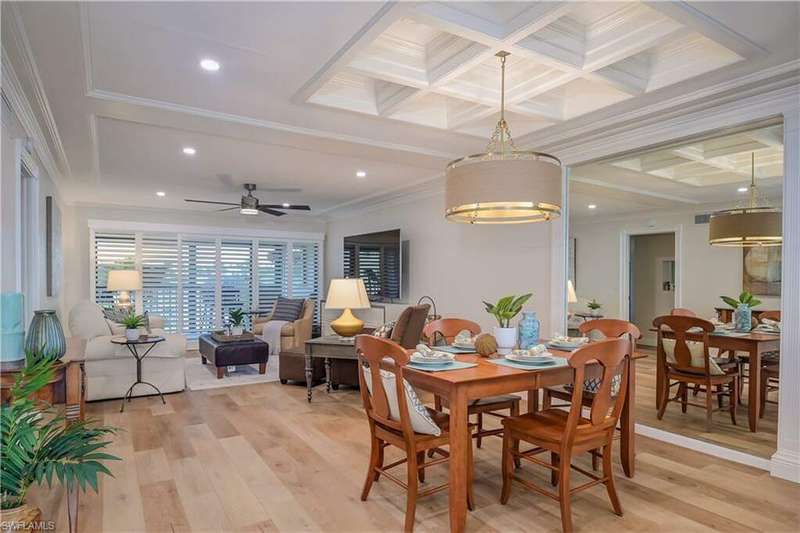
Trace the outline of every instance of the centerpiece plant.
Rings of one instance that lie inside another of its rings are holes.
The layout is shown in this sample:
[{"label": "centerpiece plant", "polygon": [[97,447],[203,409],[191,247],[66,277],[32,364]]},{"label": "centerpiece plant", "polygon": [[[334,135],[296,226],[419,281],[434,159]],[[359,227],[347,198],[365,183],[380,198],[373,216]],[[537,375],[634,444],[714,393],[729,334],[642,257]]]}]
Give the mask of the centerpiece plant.
[{"label": "centerpiece plant", "polygon": [[144,315],[137,315],[133,312],[130,313],[122,319],[122,323],[125,327],[126,337],[129,341],[134,341],[138,339],[140,335],[140,330],[144,325]]},{"label": "centerpiece plant", "polygon": [[232,330],[232,335],[242,335],[244,330],[243,326],[245,317],[245,312],[240,308],[232,309],[229,313],[228,319]]},{"label": "centerpiece plant", "polygon": [[736,330],[743,331],[750,331],[752,328],[752,308],[761,304],[762,302],[754,297],[749,291],[742,291],[737,299],[731,297],[725,296],[720,297],[725,303],[734,309],[734,326]]},{"label": "centerpiece plant", "polygon": [[108,438],[117,431],[113,427],[97,425],[88,420],[67,421],[64,416],[56,412],[50,404],[37,399],[37,393],[52,380],[57,362],[40,354],[27,358],[26,365],[17,377],[10,391],[10,402],[0,410],[0,503],[4,523],[24,521],[40,515],[39,511],[28,507],[25,500],[32,485],[52,485],[55,480],[71,492],[92,489],[97,491],[99,474],[112,475],[103,462],[120,459],[102,450],[112,442]]},{"label": "centerpiece plant", "polygon": [[598,314],[599,310],[602,308],[602,304],[600,304],[597,300],[593,298],[592,300],[587,303],[587,306],[593,314]]},{"label": "centerpiece plant", "polygon": [[518,296],[511,295],[500,298],[495,304],[483,301],[485,308],[488,313],[495,317],[499,325],[493,329],[493,334],[497,343],[499,354],[507,354],[516,346],[517,340],[517,327],[511,327],[511,320],[521,312],[523,306],[532,296],[532,292]]}]

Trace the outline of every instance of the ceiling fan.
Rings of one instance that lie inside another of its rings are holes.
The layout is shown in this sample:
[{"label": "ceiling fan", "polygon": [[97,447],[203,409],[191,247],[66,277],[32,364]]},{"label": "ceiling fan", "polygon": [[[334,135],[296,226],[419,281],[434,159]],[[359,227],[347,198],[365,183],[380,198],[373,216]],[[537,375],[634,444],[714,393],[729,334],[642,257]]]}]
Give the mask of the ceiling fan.
[{"label": "ceiling fan", "polygon": [[294,210],[311,211],[311,206],[285,203],[279,204],[260,204],[258,198],[254,197],[252,193],[256,190],[256,184],[246,183],[244,187],[248,194],[242,196],[240,203],[185,199],[186,202],[211,204],[232,206],[217,211],[227,211],[239,209],[241,214],[248,215],[256,215],[261,212],[275,216],[282,216],[286,214],[282,210]]}]

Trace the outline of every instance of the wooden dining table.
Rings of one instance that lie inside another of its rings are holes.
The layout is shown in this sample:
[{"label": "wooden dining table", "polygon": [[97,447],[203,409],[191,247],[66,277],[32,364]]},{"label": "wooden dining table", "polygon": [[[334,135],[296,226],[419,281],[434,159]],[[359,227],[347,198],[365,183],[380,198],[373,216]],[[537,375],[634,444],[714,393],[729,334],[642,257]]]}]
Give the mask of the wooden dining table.
[{"label": "wooden dining table", "polygon": [[[467,510],[466,491],[468,466],[468,448],[471,444],[468,423],[468,410],[469,402],[483,397],[510,393],[527,392],[527,412],[536,412],[539,400],[538,389],[572,383],[573,371],[569,366],[562,366],[532,370],[522,370],[496,364],[476,354],[455,356],[458,361],[473,362],[478,366],[464,369],[432,372],[405,367],[404,377],[416,387],[447,398],[449,409],[449,430],[451,434],[449,465],[449,498],[450,528],[452,532],[462,532],[465,528]],[[621,416],[620,458],[625,475],[631,478],[634,474],[635,446],[634,410],[635,406],[635,360],[647,356],[637,353],[631,360],[631,366],[628,376],[628,393]],[[570,352],[550,350],[553,355],[566,358],[570,357]],[[599,373],[599,366],[594,365]]]},{"label": "wooden dining table", "polygon": [[[751,432],[757,432],[760,413],[761,375],[760,371],[763,353],[779,350],[780,336],[776,334],[764,333],[756,331],[752,331],[746,334],[731,335],[712,332],[709,336],[709,347],[719,349],[721,353],[726,351],[747,353],[750,369],[748,376],[748,414],[749,428]],[[656,381],[656,406],[661,405],[664,381],[665,356],[661,350],[657,350]],[[686,338],[693,341],[703,341],[703,334],[687,333]],[[666,338],[674,338],[674,333],[668,330],[664,330],[661,335]],[[652,331],[657,331],[654,327]]]}]

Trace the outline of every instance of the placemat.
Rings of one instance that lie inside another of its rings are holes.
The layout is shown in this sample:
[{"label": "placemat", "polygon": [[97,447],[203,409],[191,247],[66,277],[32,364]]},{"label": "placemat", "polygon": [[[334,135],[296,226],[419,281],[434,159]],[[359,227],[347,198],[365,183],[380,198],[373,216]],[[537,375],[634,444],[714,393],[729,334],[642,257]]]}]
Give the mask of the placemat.
[{"label": "placemat", "polygon": [[492,363],[517,369],[530,371],[537,370],[546,370],[568,366],[567,358],[555,357],[556,362],[554,364],[544,365],[538,365],[536,366],[517,363],[506,359],[489,359],[488,361]]},{"label": "placemat", "polygon": [[475,348],[463,348],[451,345],[444,345],[442,346],[432,346],[431,348],[436,351],[440,351],[455,354],[472,354],[476,353]]},{"label": "placemat", "polygon": [[455,370],[476,367],[477,363],[471,363],[459,361],[455,361],[449,364],[433,365],[418,365],[410,362],[406,367],[418,370],[432,372]]},{"label": "placemat", "polygon": [[751,333],[747,332],[743,332],[731,330],[716,330],[710,334],[715,335],[738,337],[742,337],[747,336]]}]

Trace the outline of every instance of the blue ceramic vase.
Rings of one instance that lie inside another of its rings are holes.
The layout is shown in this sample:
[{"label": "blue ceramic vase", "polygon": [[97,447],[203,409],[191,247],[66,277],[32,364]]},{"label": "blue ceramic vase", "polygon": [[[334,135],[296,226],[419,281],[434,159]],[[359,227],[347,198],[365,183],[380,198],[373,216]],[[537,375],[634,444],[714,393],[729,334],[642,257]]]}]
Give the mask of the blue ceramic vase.
[{"label": "blue ceramic vase", "polygon": [[34,351],[43,353],[54,358],[60,358],[66,353],[66,342],[63,330],[55,310],[36,310],[34,314],[28,333],[25,344],[26,351]]},{"label": "blue ceramic vase", "polygon": [[743,304],[740,303],[734,313],[734,323],[736,331],[749,332],[752,328],[752,311],[749,305]]},{"label": "blue ceramic vase", "polygon": [[520,349],[528,349],[534,345],[538,344],[540,332],[540,323],[536,317],[536,312],[523,312],[523,317],[519,323],[519,345]]}]

